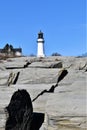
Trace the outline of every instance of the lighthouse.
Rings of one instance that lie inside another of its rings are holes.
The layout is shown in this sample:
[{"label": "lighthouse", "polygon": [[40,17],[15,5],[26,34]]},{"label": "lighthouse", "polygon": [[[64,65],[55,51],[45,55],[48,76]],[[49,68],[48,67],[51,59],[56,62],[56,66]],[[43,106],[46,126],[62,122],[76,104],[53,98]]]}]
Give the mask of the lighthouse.
[{"label": "lighthouse", "polygon": [[38,33],[37,44],[37,57],[45,57],[44,50],[44,42],[43,33],[41,31]]}]

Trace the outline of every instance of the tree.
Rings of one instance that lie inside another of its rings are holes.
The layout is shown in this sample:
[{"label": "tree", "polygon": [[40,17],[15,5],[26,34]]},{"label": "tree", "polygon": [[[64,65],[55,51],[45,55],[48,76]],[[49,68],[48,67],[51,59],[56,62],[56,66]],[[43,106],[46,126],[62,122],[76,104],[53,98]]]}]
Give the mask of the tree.
[{"label": "tree", "polygon": [[61,56],[61,54],[60,54],[56,52],[57,53],[54,53],[50,56]]}]

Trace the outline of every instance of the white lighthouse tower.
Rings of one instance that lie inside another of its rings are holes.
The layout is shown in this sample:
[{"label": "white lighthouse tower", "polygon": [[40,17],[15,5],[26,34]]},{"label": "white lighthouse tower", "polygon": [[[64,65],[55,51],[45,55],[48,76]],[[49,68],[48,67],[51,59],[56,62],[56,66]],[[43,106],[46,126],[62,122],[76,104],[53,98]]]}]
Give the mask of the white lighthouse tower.
[{"label": "white lighthouse tower", "polygon": [[37,45],[38,43],[37,48],[37,57],[45,57],[44,50],[44,42],[43,33],[40,31],[38,34]]}]

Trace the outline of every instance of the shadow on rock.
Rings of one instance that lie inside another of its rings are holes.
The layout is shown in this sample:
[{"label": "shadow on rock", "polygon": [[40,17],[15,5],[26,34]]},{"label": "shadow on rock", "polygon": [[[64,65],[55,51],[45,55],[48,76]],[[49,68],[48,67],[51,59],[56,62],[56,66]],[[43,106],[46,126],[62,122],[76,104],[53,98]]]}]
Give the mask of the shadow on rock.
[{"label": "shadow on rock", "polygon": [[44,121],[44,114],[42,113],[35,113],[33,112],[33,108],[30,96],[28,92],[26,90],[22,89],[23,90],[19,90],[15,92],[14,93],[11,98],[9,105],[5,108],[6,112],[8,115],[8,116],[5,126],[5,130],[39,130],[39,129]]}]

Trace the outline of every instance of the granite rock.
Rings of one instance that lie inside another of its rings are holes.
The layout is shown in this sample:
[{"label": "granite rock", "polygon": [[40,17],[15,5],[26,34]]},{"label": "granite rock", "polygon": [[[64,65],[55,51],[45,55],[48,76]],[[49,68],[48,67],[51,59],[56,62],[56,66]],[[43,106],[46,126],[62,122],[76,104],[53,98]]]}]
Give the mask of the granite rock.
[{"label": "granite rock", "polygon": [[[10,58],[6,60],[2,60],[0,64],[0,122],[0,130],[4,130],[6,118],[6,115],[4,109],[8,104],[12,95],[16,90],[21,89],[26,89],[30,94],[32,100],[40,93],[44,90],[49,90],[51,86],[56,84],[58,78],[58,74],[62,67],[68,70],[68,74],[65,76],[63,80],[59,82],[58,87],[56,87],[54,93],[45,93],[37,98],[34,103],[33,101],[33,107],[35,112],[40,112],[45,113],[45,119],[43,124],[40,130],[86,130],[87,128],[87,110],[86,112],[87,106],[87,87],[87,70],[86,72],[87,66],[87,57],[84,58],[70,57],[55,56],[53,57],[38,58],[34,57],[28,57]],[[7,84],[8,79],[10,73],[17,73],[20,72],[20,74],[17,81],[15,85],[11,84],[9,87]],[[61,67],[54,67],[50,67],[51,65],[55,65],[61,63]],[[30,64],[25,68],[23,68],[24,65],[29,62]],[[8,67],[13,67],[13,69],[5,69]]]}]

